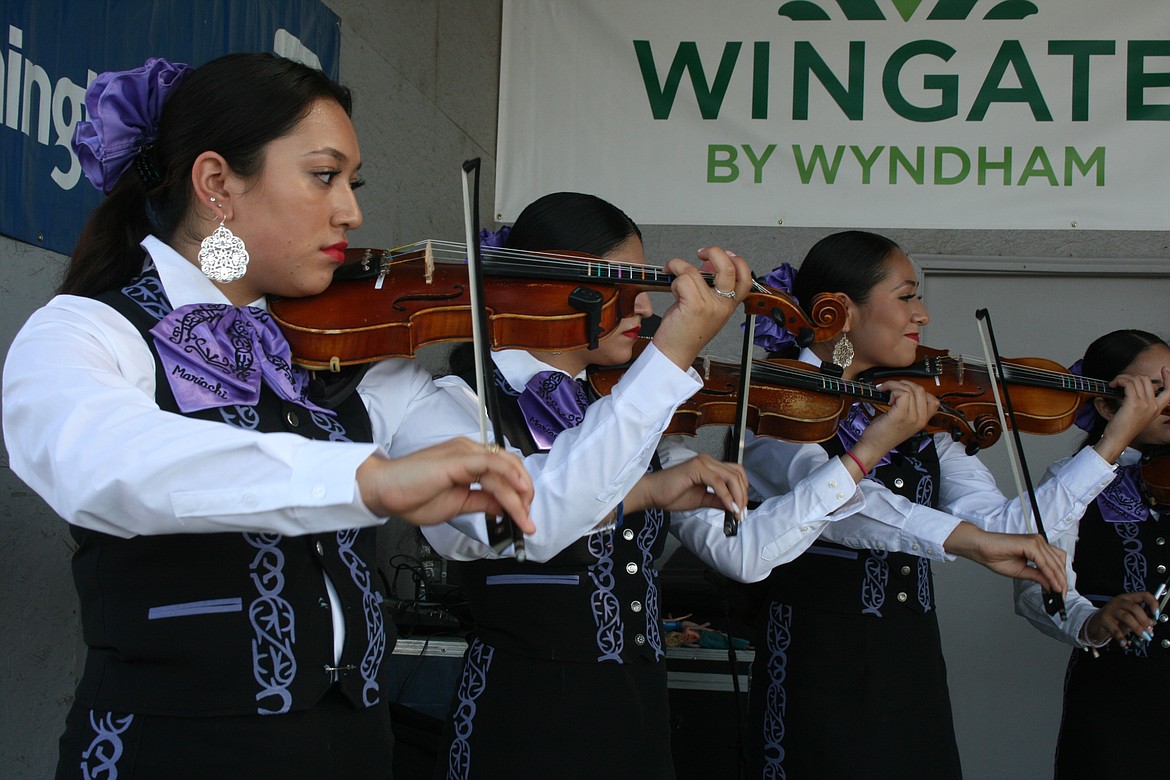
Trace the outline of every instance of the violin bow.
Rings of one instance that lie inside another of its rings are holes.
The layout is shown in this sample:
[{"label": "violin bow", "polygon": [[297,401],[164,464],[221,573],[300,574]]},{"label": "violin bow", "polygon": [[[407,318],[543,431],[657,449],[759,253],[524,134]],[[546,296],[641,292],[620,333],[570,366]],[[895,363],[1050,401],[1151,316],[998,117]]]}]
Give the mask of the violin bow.
[{"label": "violin bow", "polygon": [[[749,409],[749,395],[752,369],[755,327],[755,315],[747,313],[743,327],[744,337],[741,353],[740,380],[735,417],[736,423],[732,430],[732,437],[729,448],[733,460],[738,466],[743,464],[745,443]],[[736,516],[732,511],[725,511],[724,520],[724,534],[728,537],[736,536],[742,516]],[[741,511],[746,511],[746,506]]]},{"label": "violin bow", "polygon": [[[493,438],[499,436],[502,426],[500,405],[494,380],[492,375],[487,311],[482,302],[485,297],[480,243],[479,188],[480,158],[471,158],[462,164],[462,177],[467,254],[477,397],[479,401],[480,430],[481,444],[490,445],[487,423],[492,422]],[[488,545],[499,554],[512,545],[516,560],[523,562],[526,557],[523,535],[509,517],[486,514]]]},{"label": "violin bow", "polygon": [[[1023,505],[1025,521],[1034,520],[1035,531],[1047,541],[1047,535],[1044,528],[1039,507],[1026,461],[1007,382],[1000,380],[1005,376],[996,342],[989,312],[985,309],[977,309],[976,314],[993,396],[1002,430],[1008,430],[1009,419],[1012,436],[1007,447],[1011,466],[1020,498],[1027,494],[1029,501]],[[1062,620],[1067,620],[1067,615],[1063,597],[1060,593],[1043,590],[1043,606],[1049,615],[1059,614]],[[1030,506],[1031,516],[1027,513]]]}]

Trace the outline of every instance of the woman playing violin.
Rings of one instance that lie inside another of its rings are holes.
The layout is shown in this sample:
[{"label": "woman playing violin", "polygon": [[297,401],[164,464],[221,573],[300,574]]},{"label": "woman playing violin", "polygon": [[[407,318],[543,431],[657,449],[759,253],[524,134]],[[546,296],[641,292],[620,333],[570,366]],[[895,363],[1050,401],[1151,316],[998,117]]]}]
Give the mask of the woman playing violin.
[{"label": "woman playing violin", "polygon": [[[1114,747],[1124,744],[1157,745],[1166,737],[1160,707],[1170,692],[1170,636],[1161,604],[1168,582],[1170,519],[1164,480],[1155,472],[1148,482],[1142,457],[1170,444],[1170,418],[1160,414],[1134,434],[1120,455],[1115,478],[1089,505],[1078,525],[1050,538],[1068,552],[1067,621],[1052,620],[1042,609],[1040,592],[1028,582],[1017,585],[1016,610],[1042,631],[1079,648],[1071,654],[1064,686],[1064,706],[1055,759],[1056,779],[1116,777],[1122,771]],[[1132,385],[1147,390],[1146,380],[1160,393],[1170,382],[1170,346],[1150,332],[1119,329],[1092,342],[1073,372],[1121,386]],[[1124,409],[1111,399],[1097,398],[1086,402],[1076,424],[1088,432],[1081,448],[1097,446]],[[1164,393],[1153,403],[1165,405]],[[1052,466],[1058,472],[1066,460]]]},{"label": "woman playing violin", "polygon": [[[748,495],[742,470],[675,445],[652,448],[629,466],[642,476],[633,487],[623,489],[615,512],[602,511],[612,500],[601,496],[595,523],[571,523],[563,512],[546,522],[529,541],[526,562],[496,556],[439,527],[423,532],[445,556],[467,562],[459,566],[476,624],[436,776],[447,778],[521,778],[674,777],[655,561],[671,531],[700,556],[725,570],[766,572],[779,561],[794,557],[807,542],[799,526],[855,511],[853,481],[840,461],[827,465],[791,493],[754,510],[733,541],[723,537],[724,511],[740,512]],[[588,366],[629,363],[643,318],[653,313],[648,296],[641,294],[629,316],[594,348],[553,353],[506,350],[494,353],[496,380],[502,393],[508,440],[524,451],[550,450],[550,459],[563,464],[565,486],[609,455],[645,397],[677,382],[698,380],[690,365],[663,361],[656,343],[670,334],[674,313],[668,309],[647,352],[637,359],[610,394],[595,400],[578,383]],[[556,193],[537,200],[521,213],[503,245],[508,250],[580,252],[618,263],[645,263],[639,228],[621,211],[600,198],[577,193]],[[919,421],[875,424],[871,437],[886,437],[889,447],[923,424]],[[744,261],[714,248],[699,251],[716,266]],[[650,381],[659,387],[638,386],[651,367],[648,357],[659,363]],[[522,745],[508,735],[519,724],[525,738]],[[706,291],[718,303],[723,284]],[[466,376],[456,349],[456,374]]]},{"label": "woman playing violin", "polygon": [[[841,457],[858,478],[865,505],[857,514],[826,526],[820,539],[794,562],[776,568],[766,581],[767,601],[758,638],[751,699],[750,762],[754,776],[808,778],[903,777],[959,778],[961,774],[932,593],[930,561],[967,557],[1007,576],[1028,579],[1059,593],[1065,588],[1063,553],[1026,530],[1019,502],[1006,500],[981,462],[944,434],[914,436],[886,452],[870,446],[860,434],[870,425],[871,410],[859,403],[842,419],[837,436],[819,444],[797,444],[755,437],[748,444],[744,462],[754,490],[765,496],[782,493],[829,459]],[[833,365],[848,380],[874,367],[906,367],[915,360],[921,329],[928,321],[913,263],[895,243],[872,233],[849,231],[824,238],[811,249],[795,276],[792,292],[802,304],[820,293],[836,293],[848,308],[842,335],[834,343],[816,344],[799,354],[802,362]],[[1037,491],[1046,521],[1054,528],[1067,528],[1112,477],[1115,452],[1104,444],[1084,451]],[[1137,420],[1152,414],[1144,393],[1127,394],[1122,407],[1135,409],[1115,418],[1107,440],[1131,436]],[[890,531],[878,544],[856,544],[853,526],[875,520]],[[937,409],[937,401],[914,391],[917,401]]]}]

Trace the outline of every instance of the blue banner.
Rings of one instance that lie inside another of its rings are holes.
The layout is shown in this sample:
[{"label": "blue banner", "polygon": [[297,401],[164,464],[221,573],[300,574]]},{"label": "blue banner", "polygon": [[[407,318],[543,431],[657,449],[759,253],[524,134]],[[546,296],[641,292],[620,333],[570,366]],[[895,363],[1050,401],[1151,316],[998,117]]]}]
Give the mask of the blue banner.
[{"label": "blue banner", "polygon": [[61,253],[71,252],[87,216],[103,196],[82,176],[80,164],[69,145],[76,123],[84,118],[84,90],[99,72],[139,67],[151,56],[196,66],[229,52],[260,51],[277,53],[318,67],[336,80],[339,74],[340,28],[339,18],[318,0],[188,0],[181,2],[62,0],[48,4],[37,0],[6,0],[0,8],[0,33],[6,48],[0,53],[0,186],[4,195],[0,216],[0,234]]}]

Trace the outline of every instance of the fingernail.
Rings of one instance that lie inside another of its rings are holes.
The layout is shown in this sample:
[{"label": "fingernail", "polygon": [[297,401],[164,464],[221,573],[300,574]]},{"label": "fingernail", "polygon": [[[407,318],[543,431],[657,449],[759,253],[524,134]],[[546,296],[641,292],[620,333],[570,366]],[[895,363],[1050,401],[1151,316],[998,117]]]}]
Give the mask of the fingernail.
[{"label": "fingernail", "polygon": [[1142,637],[1147,641],[1152,641],[1154,636],[1148,631],[1142,631]]},{"label": "fingernail", "polygon": [[733,501],[732,505],[734,512],[737,516],[741,514],[742,512],[740,508],[737,503]]}]

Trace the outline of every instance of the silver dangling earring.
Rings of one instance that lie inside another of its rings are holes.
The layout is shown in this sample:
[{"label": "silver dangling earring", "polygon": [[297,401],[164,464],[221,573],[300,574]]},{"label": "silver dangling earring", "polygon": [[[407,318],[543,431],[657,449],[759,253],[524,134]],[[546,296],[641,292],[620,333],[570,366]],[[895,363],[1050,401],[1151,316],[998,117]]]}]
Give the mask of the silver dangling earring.
[{"label": "silver dangling earring", "polygon": [[[221,215],[221,223],[211,235],[202,240],[198,257],[202,272],[212,281],[226,283],[241,279],[245,274],[250,257],[242,240],[226,227],[225,217]],[[211,196],[210,201],[215,205],[216,199]]]},{"label": "silver dangling earring", "polygon": [[853,361],[855,354],[854,346],[848,337],[847,333],[842,333],[841,338],[835,343],[832,353],[832,362],[843,370],[848,368]]}]

